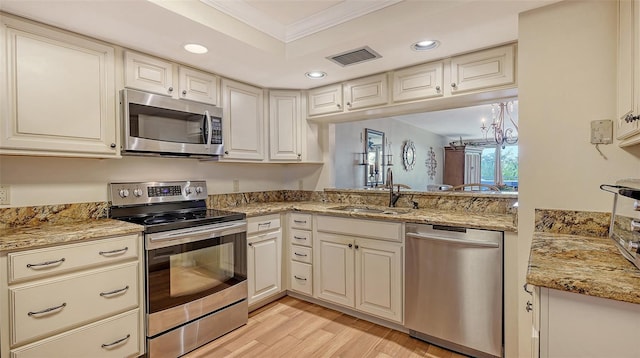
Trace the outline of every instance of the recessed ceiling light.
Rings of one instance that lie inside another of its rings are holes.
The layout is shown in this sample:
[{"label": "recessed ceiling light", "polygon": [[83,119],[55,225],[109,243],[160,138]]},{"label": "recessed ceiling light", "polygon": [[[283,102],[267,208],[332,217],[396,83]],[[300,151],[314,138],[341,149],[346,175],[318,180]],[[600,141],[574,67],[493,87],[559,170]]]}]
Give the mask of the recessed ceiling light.
[{"label": "recessed ceiling light", "polygon": [[433,49],[439,46],[439,41],[433,40],[424,40],[415,43],[411,45],[411,48],[416,51],[420,51],[429,50]]},{"label": "recessed ceiling light", "polygon": [[327,74],[325,72],[317,71],[306,72],[305,75],[306,77],[312,79],[320,79],[326,77]]},{"label": "recessed ceiling light", "polygon": [[189,52],[197,54],[203,54],[208,52],[208,50],[205,46],[198,44],[191,43],[189,44],[184,45],[184,49]]}]

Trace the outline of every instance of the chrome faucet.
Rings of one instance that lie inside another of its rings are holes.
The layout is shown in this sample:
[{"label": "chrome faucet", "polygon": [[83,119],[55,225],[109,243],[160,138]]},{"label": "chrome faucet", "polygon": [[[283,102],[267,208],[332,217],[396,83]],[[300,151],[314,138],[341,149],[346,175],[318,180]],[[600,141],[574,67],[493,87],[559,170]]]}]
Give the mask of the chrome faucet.
[{"label": "chrome faucet", "polygon": [[394,193],[393,175],[391,167],[387,169],[386,178],[387,186],[389,187],[390,191],[389,203],[389,207],[395,207],[396,204],[400,197],[400,190],[398,186],[398,192]]}]

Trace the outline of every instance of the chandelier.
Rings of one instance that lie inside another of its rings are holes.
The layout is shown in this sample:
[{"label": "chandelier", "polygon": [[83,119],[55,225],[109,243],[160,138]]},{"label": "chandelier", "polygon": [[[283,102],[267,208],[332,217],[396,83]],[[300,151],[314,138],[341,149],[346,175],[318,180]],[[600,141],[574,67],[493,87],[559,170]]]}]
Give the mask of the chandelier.
[{"label": "chandelier", "polygon": [[[491,129],[493,133],[493,139],[497,145],[500,145],[504,149],[507,144],[515,144],[518,140],[518,127],[511,115],[513,111],[513,102],[509,101],[510,102],[503,102],[492,104],[492,122],[488,128],[485,124],[485,120],[483,117],[481,128],[485,141],[489,142],[488,133]],[[508,119],[510,123],[506,123],[506,119]]]}]

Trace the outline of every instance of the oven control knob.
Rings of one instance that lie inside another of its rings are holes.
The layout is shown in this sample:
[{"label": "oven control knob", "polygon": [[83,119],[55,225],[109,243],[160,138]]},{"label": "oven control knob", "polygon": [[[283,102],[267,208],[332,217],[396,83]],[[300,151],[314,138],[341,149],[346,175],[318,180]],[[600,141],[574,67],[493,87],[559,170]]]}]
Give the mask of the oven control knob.
[{"label": "oven control knob", "polygon": [[141,197],[143,193],[141,189],[134,189],[133,194],[137,197]]},{"label": "oven control knob", "polygon": [[631,223],[631,231],[640,232],[640,222],[635,220],[632,220]]},{"label": "oven control knob", "polygon": [[628,249],[633,252],[637,252],[640,247],[640,241],[634,242],[630,241],[629,243],[628,241]]},{"label": "oven control knob", "polygon": [[195,188],[195,190],[197,194],[201,194],[203,192],[203,188],[199,186]]},{"label": "oven control knob", "polygon": [[129,190],[127,189],[120,189],[119,191],[119,195],[121,198],[125,198],[129,196]]},{"label": "oven control knob", "polygon": [[187,187],[186,189],[185,187],[185,191],[186,195],[188,195],[192,194],[192,189],[191,187]]},{"label": "oven control knob", "polygon": [[634,201],[633,207],[635,209],[633,210],[640,211],[640,202],[638,201]]}]

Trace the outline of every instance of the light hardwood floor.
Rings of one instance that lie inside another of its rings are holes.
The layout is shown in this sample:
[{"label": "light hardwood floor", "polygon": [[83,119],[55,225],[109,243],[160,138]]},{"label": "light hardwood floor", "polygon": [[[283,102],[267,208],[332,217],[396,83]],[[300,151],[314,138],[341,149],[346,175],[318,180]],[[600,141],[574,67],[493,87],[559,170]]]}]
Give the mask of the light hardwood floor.
[{"label": "light hardwood floor", "polygon": [[184,356],[188,358],[221,357],[258,357],[262,358],[279,357],[375,357],[379,358],[398,357],[460,358],[465,356],[457,354],[410,337],[406,334],[310,303],[287,296],[250,313],[248,324]]}]

